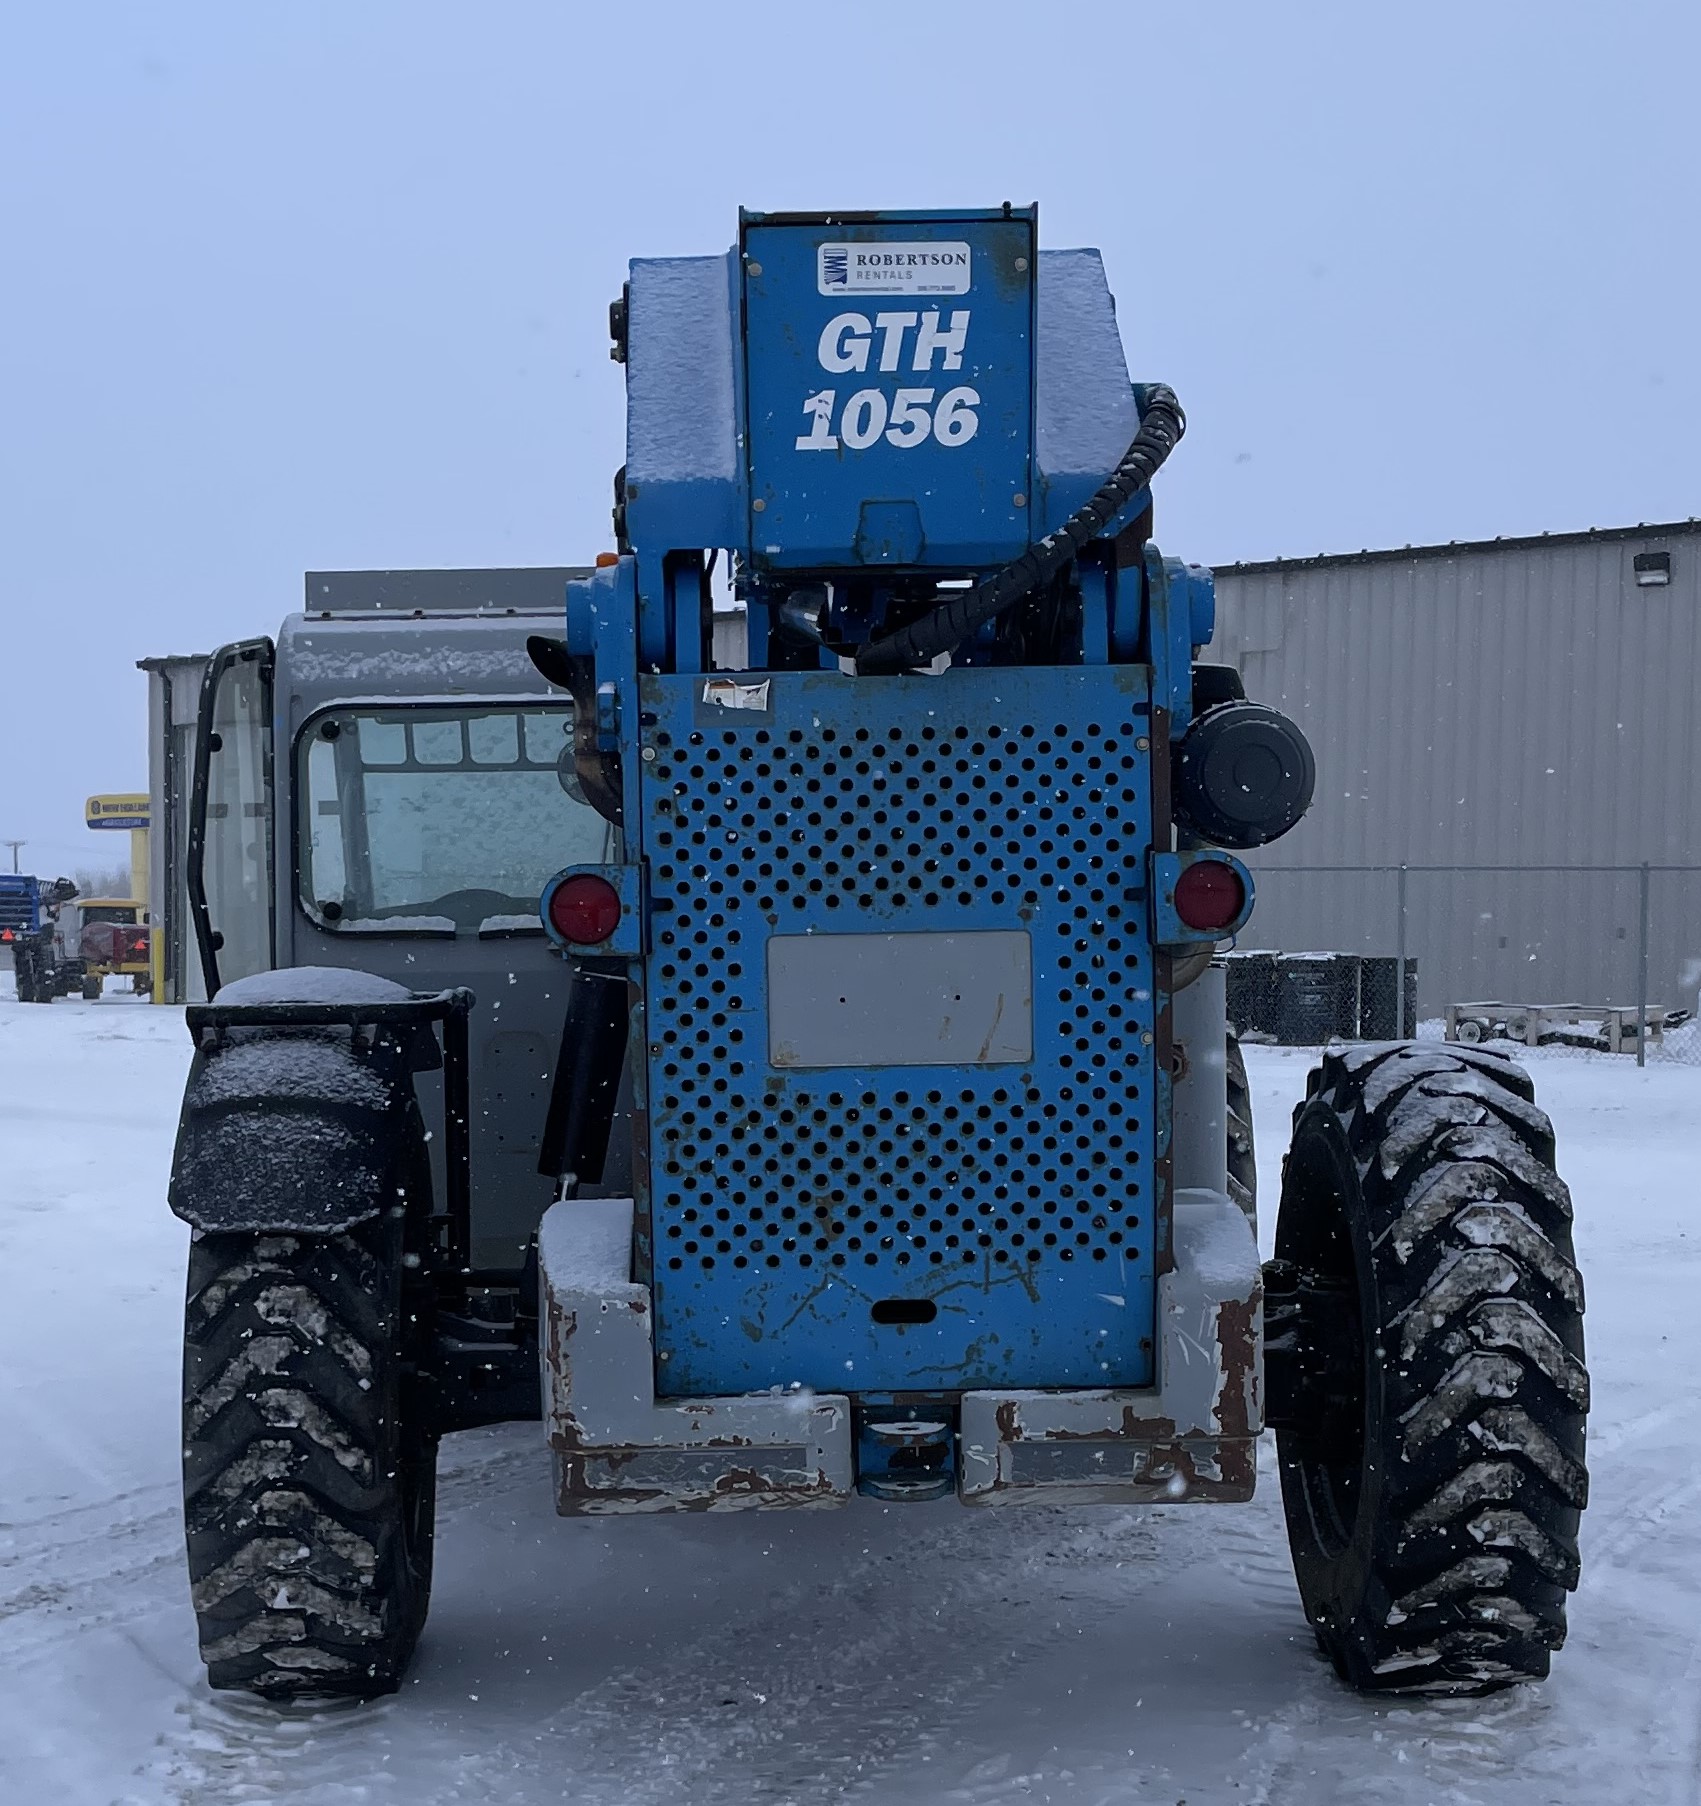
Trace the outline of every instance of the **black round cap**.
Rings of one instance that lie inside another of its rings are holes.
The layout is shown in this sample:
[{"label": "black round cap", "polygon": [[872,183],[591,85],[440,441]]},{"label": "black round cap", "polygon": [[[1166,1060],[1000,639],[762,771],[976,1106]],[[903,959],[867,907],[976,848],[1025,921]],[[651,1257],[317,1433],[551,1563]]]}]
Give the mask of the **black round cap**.
[{"label": "black round cap", "polygon": [[1177,746],[1173,772],[1174,810],[1180,825],[1210,844],[1234,849],[1255,847],[1284,835],[1303,817],[1314,793],[1315,762],[1307,740],[1293,721],[1265,705],[1239,700],[1213,707],[1194,721]]}]

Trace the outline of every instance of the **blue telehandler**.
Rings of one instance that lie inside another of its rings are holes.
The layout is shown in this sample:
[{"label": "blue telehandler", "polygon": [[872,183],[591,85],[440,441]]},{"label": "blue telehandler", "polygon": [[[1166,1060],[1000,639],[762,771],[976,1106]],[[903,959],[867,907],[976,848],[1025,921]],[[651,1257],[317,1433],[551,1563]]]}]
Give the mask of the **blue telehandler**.
[{"label": "blue telehandler", "polygon": [[912,1503],[952,1494],[968,1507],[1249,1501],[1261,1432],[1273,1429],[1300,1604],[1341,1677],[1363,1690],[1473,1692],[1546,1673],[1576,1577],[1587,1385],[1568,1196],[1526,1074],[1483,1049],[1418,1042],[1327,1049],[1294,1119],[1270,1261],[1260,1260],[1245,1096],[1213,957],[1249,920],[1254,879],[1240,856],[1293,829],[1312,798],[1314,761],[1300,729],[1211,661],[1213,580],[1152,543],[1153,481],[1185,430],[1170,389],[1131,381],[1099,253],[1040,249],[1033,207],[743,216],[727,254],[636,261],[610,323],[628,406],[611,549],[577,572],[320,574],[278,638],[226,647],[207,672],[191,814],[190,889],[205,975],[170,1201],[193,1228],[185,1351],[185,1494],[190,1575],[211,1682],[283,1699],[394,1689],[426,1620],[437,1439],[479,1422],[539,1420],[563,1516]]}]

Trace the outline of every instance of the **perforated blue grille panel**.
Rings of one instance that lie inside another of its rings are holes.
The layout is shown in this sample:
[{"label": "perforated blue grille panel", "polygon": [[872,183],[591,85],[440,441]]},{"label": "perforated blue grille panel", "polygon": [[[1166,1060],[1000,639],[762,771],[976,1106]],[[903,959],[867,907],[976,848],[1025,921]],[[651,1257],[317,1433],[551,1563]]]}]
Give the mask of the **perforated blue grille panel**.
[{"label": "perforated blue grille panel", "polygon": [[[1151,823],[1149,676],[1142,667],[953,671],[940,678],[854,680],[823,672],[757,678],[730,709],[704,699],[710,677],[643,678],[642,835],[655,911],[646,980],[653,1274],[664,1389],[680,1396],[789,1385],[858,1390],[1151,1384],[1153,1319],[1154,1011],[1144,878]],[[1007,1063],[782,1069],[768,1064],[766,944],[772,935],[992,930],[1031,935],[1033,1058]]]}]

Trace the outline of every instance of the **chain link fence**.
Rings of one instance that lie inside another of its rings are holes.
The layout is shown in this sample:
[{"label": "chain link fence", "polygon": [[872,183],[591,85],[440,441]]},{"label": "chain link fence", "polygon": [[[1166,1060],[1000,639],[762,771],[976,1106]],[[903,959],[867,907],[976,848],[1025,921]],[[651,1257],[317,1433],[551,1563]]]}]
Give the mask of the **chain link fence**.
[{"label": "chain link fence", "polygon": [[1696,1022],[1701,981],[1701,865],[1266,865],[1254,870],[1259,895],[1251,926],[1228,959],[1231,1018],[1245,1035],[1308,1046],[1338,1039],[1382,1039],[1417,1035],[1557,1048],[1701,1065],[1701,1026]]}]

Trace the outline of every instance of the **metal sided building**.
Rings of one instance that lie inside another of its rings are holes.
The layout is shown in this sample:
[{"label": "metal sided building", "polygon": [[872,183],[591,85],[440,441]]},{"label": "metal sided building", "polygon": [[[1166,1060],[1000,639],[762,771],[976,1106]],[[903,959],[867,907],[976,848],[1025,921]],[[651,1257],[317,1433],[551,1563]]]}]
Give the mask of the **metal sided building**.
[{"label": "metal sided building", "polygon": [[[1293,715],[1313,742],[1319,768],[1315,803],[1298,829],[1251,861],[1260,877],[1256,945],[1283,950],[1400,951],[1419,959],[1420,1014],[1433,1017],[1447,1001],[1635,1003],[1646,934],[1648,1001],[1693,1009],[1701,976],[1701,874],[1659,868],[1701,864],[1701,520],[1680,523],[1240,564],[1217,569],[1219,627],[1214,653],[1239,667],[1249,693]],[[1508,871],[1432,872],[1434,866],[1513,867]]]}]

